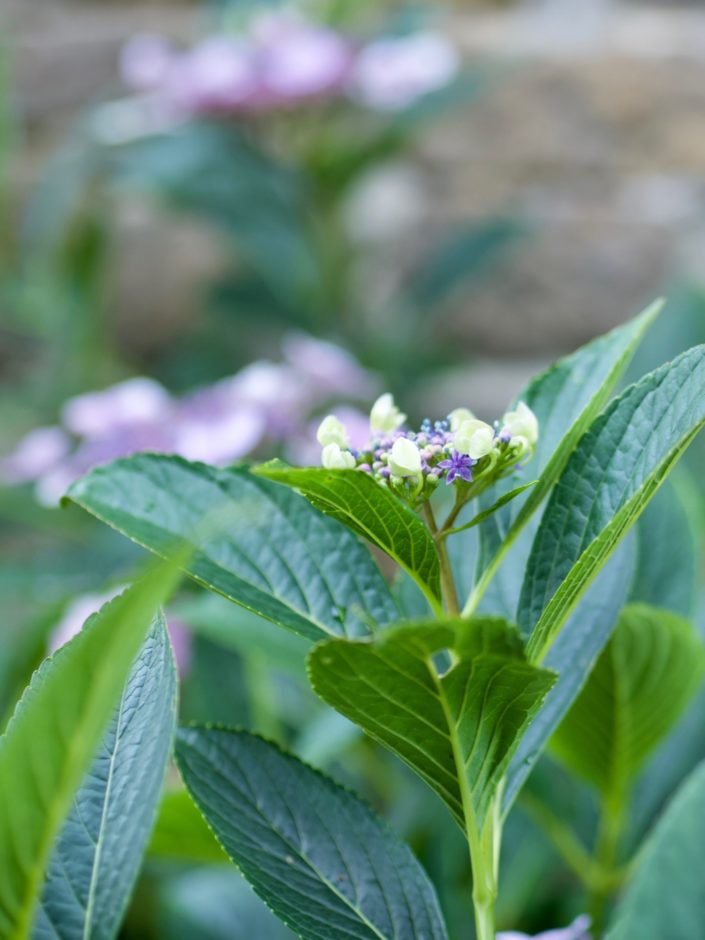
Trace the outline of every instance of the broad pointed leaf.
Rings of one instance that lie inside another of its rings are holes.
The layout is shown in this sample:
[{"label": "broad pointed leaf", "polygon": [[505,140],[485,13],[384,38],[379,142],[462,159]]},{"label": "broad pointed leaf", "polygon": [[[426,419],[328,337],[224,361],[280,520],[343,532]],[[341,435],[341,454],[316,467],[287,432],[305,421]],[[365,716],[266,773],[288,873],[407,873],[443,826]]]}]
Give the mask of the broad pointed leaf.
[{"label": "broad pointed leaf", "polygon": [[548,652],[543,665],[558,674],[558,679],[522,738],[508,769],[504,793],[504,812],[508,811],[552,735],[584,685],[596,660],[616,625],[619,614],[628,597],[634,568],[635,553],[633,537],[627,536],[615,553],[609,564],[602,569],[566,623]]},{"label": "broad pointed leaf", "polygon": [[297,489],[318,509],[343,523],[394,558],[413,578],[431,601],[440,611],[440,564],[436,547],[428,529],[417,515],[388,489],[381,486],[367,474],[356,470],[329,470],[322,468],[292,468],[276,462],[256,468],[256,474]]},{"label": "broad pointed leaf", "polygon": [[176,576],[172,565],[160,567],[145,580],[104,607],[71,642],[42,664],[25,692],[0,743],[0,936],[9,940],[24,940],[28,935],[55,840],[70,809],[72,799],[88,769],[158,605],[168,596]]},{"label": "broad pointed leaf", "polygon": [[[555,484],[580,438],[607,403],[643,337],[663,307],[663,301],[657,301],[637,317],[594,340],[558,362],[532,380],[519,396],[534,412],[539,420],[540,432],[536,451],[528,470],[539,477],[538,484],[523,498],[519,498],[484,523],[480,529],[481,543],[478,571],[479,576],[507,552],[506,556],[479,609],[515,618],[521,587],[521,581],[538,523],[539,507]],[[487,494],[484,505],[489,505],[502,492],[515,485],[515,477],[510,477]],[[508,538],[512,546],[510,551],[501,543]]]},{"label": "broad pointed leaf", "polygon": [[160,555],[168,555],[175,540],[183,540],[195,548],[185,572],[203,585],[274,622],[313,640],[332,635],[356,635],[366,632],[371,624],[388,622],[399,617],[395,604],[371,555],[345,527],[319,513],[301,496],[241,468],[223,470],[175,457],[141,454],[96,469],[73,485],[68,497],[136,542]]},{"label": "broad pointed leaf", "polygon": [[259,895],[298,936],[308,940],[444,940],[447,936],[432,885],[410,851],[358,798],[312,768],[252,734],[221,729],[187,728],[177,734],[177,762],[187,787],[222,844]]},{"label": "broad pointed leaf", "polygon": [[176,671],[164,620],[161,614],[156,620],[130,674],[96,757],[74,800],[73,806],[54,848],[32,933],[33,940],[84,940],[108,940],[117,934],[154,820],[171,749],[176,718]]},{"label": "broad pointed leaf", "polygon": [[593,578],[642,511],[705,421],[705,347],[695,347],[627,389],[590,428],[573,453],[547,505],[532,550],[520,600],[519,621],[525,632],[533,631],[528,645],[531,657],[541,661],[564,622]]},{"label": "broad pointed leaf", "polygon": [[635,575],[630,594],[630,600],[645,602],[689,617],[694,613],[698,548],[695,530],[701,510],[701,501],[698,493],[692,493],[688,481],[678,472],[673,478],[669,479],[656,495],[639,519],[635,528],[637,547],[637,557]]},{"label": "broad pointed leaf", "polygon": [[634,778],[648,756],[673,725],[695,693],[705,674],[705,648],[689,622],[674,614],[641,604],[633,604],[624,608],[616,628],[584,687],[551,742],[552,750],[570,769],[596,786],[605,797],[624,800]]},{"label": "broad pointed leaf", "polygon": [[[379,634],[373,641],[327,641],[315,646],[309,657],[309,675],[315,691],[331,705],[403,759],[433,788],[463,827],[466,814],[472,817],[479,832],[490,801],[520,738],[555,680],[554,674],[532,666],[526,661],[520,637],[506,622],[492,617],[406,625]],[[451,650],[455,662],[447,671],[439,673],[437,655]]]},{"label": "broad pointed leaf", "polygon": [[705,842],[705,764],[700,764],[674,798],[640,854],[638,867],[613,918],[613,926],[608,931],[606,940],[692,940],[701,936],[705,922],[705,891],[703,887],[702,853]]}]

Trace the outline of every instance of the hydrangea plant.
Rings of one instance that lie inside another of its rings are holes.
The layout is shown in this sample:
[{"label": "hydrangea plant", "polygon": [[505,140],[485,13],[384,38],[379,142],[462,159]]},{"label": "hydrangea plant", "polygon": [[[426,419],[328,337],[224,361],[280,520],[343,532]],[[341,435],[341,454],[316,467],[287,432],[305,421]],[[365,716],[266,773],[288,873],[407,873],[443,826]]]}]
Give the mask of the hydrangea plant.
[{"label": "hydrangea plant", "polygon": [[[705,671],[704,647],[687,619],[673,610],[675,540],[654,539],[643,512],[705,420],[705,347],[695,347],[612,397],[631,354],[658,311],[656,306],[537,376],[496,425],[484,424],[463,408],[411,431],[389,395],[372,407],[369,443],[353,448],[343,423],[329,416],[318,428],[324,466],[297,468],[282,463],[218,468],[162,454],[139,454],[99,467],[71,487],[68,499],[164,559],[154,570],[104,608],[34,676],[0,742],[0,929],[3,938],[116,934],[153,824],[174,727],[174,668],[159,607],[173,590],[178,572],[310,643],[307,671],[314,692],[402,761],[427,784],[467,837],[477,940],[494,940],[504,822],[539,756],[549,744],[568,768],[595,788],[603,816],[594,852],[580,844],[565,822],[552,820],[589,889],[593,928],[585,916],[542,937],[621,940],[690,940],[705,911],[698,860],[705,831],[705,770],[697,767],[636,856],[627,858],[623,827],[636,774],[690,700]],[[449,935],[432,883],[409,848],[355,794],[260,736],[227,727],[190,726],[176,730],[176,762],[194,806],[172,793],[162,806],[173,839],[197,839],[204,857],[230,858],[279,919],[304,940],[445,940]],[[380,551],[398,568],[392,584],[377,565]],[[643,598],[658,585],[667,611]],[[635,552],[629,530],[635,526],[644,551]],[[607,921],[606,911],[616,893],[623,895]]]}]

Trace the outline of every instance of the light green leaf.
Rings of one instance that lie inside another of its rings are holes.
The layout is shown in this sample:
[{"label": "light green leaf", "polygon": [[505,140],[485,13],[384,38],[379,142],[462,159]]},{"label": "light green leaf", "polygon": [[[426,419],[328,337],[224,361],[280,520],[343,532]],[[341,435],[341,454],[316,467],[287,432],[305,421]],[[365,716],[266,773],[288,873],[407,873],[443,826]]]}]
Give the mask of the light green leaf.
[{"label": "light green leaf", "polygon": [[703,887],[702,853],[705,842],[705,764],[701,764],[692,774],[674,798],[643,849],[637,869],[613,918],[613,926],[608,931],[606,940],[692,940],[701,936],[705,919],[705,891]]},{"label": "light green leaf", "polygon": [[298,760],[252,734],[221,729],[187,728],[177,734],[177,762],[187,787],[229,855],[260,896],[295,933],[306,940],[444,940],[447,936],[432,885],[411,852],[357,797]]},{"label": "light green leaf", "polygon": [[520,601],[519,621],[524,631],[531,632],[528,650],[533,661],[541,661],[564,622],[594,577],[650,500],[705,421],[705,346],[690,350],[630,387],[594,422],[573,453],[548,503],[531,552]]},{"label": "light green leaf", "polygon": [[318,509],[343,523],[387,553],[416,581],[436,610],[441,611],[440,564],[435,544],[428,529],[417,515],[389,490],[381,486],[367,474],[356,470],[329,470],[322,468],[290,468],[278,462],[256,468],[255,472],[259,475],[297,489]]},{"label": "light green leaf", "polygon": [[479,525],[508,503],[524,492],[538,483],[538,480],[534,480],[515,487],[502,495],[490,506],[476,515],[469,521],[458,526],[446,530],[445,535],[450,536],[462,532]]},{"label": "light green leaf", "polygon": [[130,674],[94,761],[80,788],[53,852],[32,931],[33,940],[84,940],[109,940],[116,935],[138,873],[157,807],[171,749],[176,717],[176,671],[165,623],[161,614],[155,621]]},{"label": "light green leaf", "polygon": [[174,541],[181,540],[193,546],[194,552],[185,572],[205,586],[256,613],[307,638],[366,633],[370,626],[395,620],[399,615],[386,585],[369,552],[343,526],[317,512],[305,499],[242,468],[219,469],[169,456],[141,454],[97,468],[70,488],[68,497],[142,546],[160,555],[168,554]]},{"label": "light green leaf", "polygon": [[552,750],[570,769],[596,786],[606,798],[623,801],[634,778],[649,755],[671,728],[695,693],[705,674],[705,649],[690,623],[677,615],[642,604],[633,604],[624,608],[614,633],[599,658],[586,684],[551,741]]},{"label": "light green leaf", "polygon": [[[539,482],[525,499],[517,499],[480,527],[481,549],[478,568],[480,590],[485,590],[502,558],[506,557],[480,609],[489,612],[505,612],[515,618],[522,578],[538,523],[535,513],[557,481],[580,438],[608,402],[642,338],[663,308],[663,301],[659,300],[634,319],[587,344],[534,378],[518,397],[533,410],[539,420],[540,432],[535,454],[529,466],[531,473],[539,476]],[[511,477],[487,494],[486,504],[497,498],[497,493],[511,486]]]},{"label": "light green leaf", "polygon": [[24,694],[0,743],[0,936],[9,940],[24,940],[28,935],[53,845],[83,777],[88,770],[110,716],[157,607],[167,598],[177,577],[172,565],[162,566],[136,586],[105,606],[68,645],[41,665]]},{"label": "light green leaf", "polygon": [[158,858],[206,863],[221,863],[230,861],[206,823],[186,790],[172,790],[166,792],[163,796],[154,830],[148,848],[148,855]]},{"label": "light green leaf", "polygon": [[[554,674],[531,666],[526,660],[520,637],[506,622],[494,617],[406,625],[386,631],[371,641],[344,642],[333,640],[316,645],[309,656],[309,673],[313,688],[324,700],[402,758],[440,796],[464,828],[466,815],[473,819],[479,833],[489,803],[520,738],[555,680]],[[437,654],[453,653],[451,669],[439,673]]]}]

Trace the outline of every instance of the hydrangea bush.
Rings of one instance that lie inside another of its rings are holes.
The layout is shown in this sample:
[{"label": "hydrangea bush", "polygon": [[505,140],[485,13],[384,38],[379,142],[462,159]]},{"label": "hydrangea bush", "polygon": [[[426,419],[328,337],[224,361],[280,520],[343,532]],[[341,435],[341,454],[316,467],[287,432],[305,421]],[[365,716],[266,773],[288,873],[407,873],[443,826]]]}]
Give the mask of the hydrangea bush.
[{"label": "hydrangea bush", "polygon": [[[705,421],[705,347],[695,347],[615,395],[632,352],[660,309],[657,305],[536,377],[496,424],[486,424],[464,407],[411,430],[390,395],[382,395],[372,407],[368,441],[353,445],[344,422],[330,415],[318,427],[323,466],[295,467],[281,462],[218,468],[164,454],[138,454],[97,468],[70,487],[68,499],[163,559],[132,587],[109,603],[34,675],[0,743],[0,933],[5,937],[114,935],[121,921],[157,813],[157,839],[195,846],[200,858],[232,860],[278,919],[303,940],[447,940],[449,933],[434,886],[409,847],[354,793],[268,740],[241,729],[196,725],[175,729],[175,673],[160,608],[182,574],[308,643],[307,674],[316,695],[406,764],[435,793],[437,813],[450,813],[467,840],[477,940],[524,936],[495,930],[505,821],[540,755],[550,746],[555,758],[592,787],[600,806],[600,825],[591,848],[548,806],[541,807],[548,828],[586,886],[588,913],[540,936],[557,939],[690,940],[705,911],[699,866],[705,815],[705,768],[694,769],[641,846],[626,839],[634,780],[703,681],[705,651],[683,610],[682,573],[673,562],[679,536],[659,541],[649,503]],[[174,733],[177,765],[186,790],[159,795]]]}]

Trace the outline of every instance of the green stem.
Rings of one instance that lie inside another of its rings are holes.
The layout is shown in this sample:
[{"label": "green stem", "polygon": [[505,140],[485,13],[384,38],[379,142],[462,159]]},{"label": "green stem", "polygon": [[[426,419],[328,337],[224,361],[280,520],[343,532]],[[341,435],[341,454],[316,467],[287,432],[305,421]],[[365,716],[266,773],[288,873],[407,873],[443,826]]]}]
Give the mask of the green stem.
[{"label": "green stem", "polygon": [[447,613],[452,616],[460,616],[460,607],[457,590],[450,560],[442,535],[442,530],[439,531],[430,502],[425,502],[423,511],[430,531],[436,543],[440,561],[441,587]]},{"label": "green stem", "polygon": [[501,818],[499,810],[501,803],[501,792],[498,791],[488,812],[484,828],[479,839],[469,840],[473,880],[473,901],[477,940],[495,940],[495,907],[497,895],[499,852],[501,841]]},{"label": "green stem", "polygon": [[[599,826],[594,859],[598,870],[604,873],[615,871],[619,846],[624,822],[624,801],[619,793],[604,802]],[[608,902],[614,890],[614,884],[608,879],[604,879],[599,883],[593,886],[589,896],[588,911],[592,919],[594,936],[599,938],[604,930]]]}]

